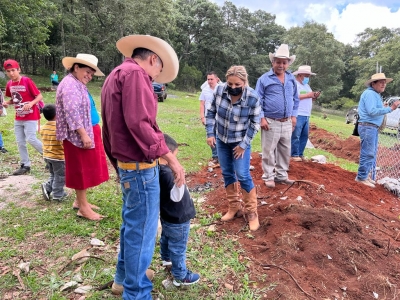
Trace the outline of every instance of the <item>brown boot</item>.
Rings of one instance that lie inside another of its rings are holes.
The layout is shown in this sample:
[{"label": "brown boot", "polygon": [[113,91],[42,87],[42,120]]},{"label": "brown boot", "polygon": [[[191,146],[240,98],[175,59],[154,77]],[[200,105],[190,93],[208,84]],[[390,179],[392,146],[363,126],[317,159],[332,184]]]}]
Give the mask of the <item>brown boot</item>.
[{"label": "brown boot", "polygon": [[251,231],[256,231],[260,226],[258,218],[257,209],[257,201],[256,188],[254,187],[248,194],[243,188],[242,190],[245,206],[247,213],[247,219],[249,223],[249,227]]},{"label": "brown boot", "polygon": [[231,184],[226,187],[226,191],[228,202],[229,200],[229,206],[228,211],[222,218],[221,216],[221,221],[228,221],[233,219],[238,211],[240,210],[240,204],[238,190],[238,183],[236,182],[232,184]]}]

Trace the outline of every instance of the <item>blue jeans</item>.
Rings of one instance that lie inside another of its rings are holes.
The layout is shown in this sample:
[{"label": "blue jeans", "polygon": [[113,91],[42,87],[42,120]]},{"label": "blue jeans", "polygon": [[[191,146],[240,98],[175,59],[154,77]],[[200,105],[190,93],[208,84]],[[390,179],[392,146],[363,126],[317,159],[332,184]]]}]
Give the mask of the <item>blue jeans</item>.
[{"label": "blue jeans", "polygon": [[161,219],[162,231],[160,241],[160,249],[161,259],[167,261],[171,261],[172,265],[171,272],[174,278],[180,280],[184,279],[187,273],[186,262],[186,252],[188,239],[190,228],[190,220],[184,223],[179,224],[175,224],[167,222]]},{"label": "blue jeans", "polygon": [[360,153],[359,166],[357,176],[358,180],[363,180],[367,179],[370,172],[373,171],[373,167],[375,164],[377,152],[378,140],[378,128],[373,126],[369,126],[359,125],[358,129],[360,137],[361,143]]},{"label": "blue jeans", "polygon": [[122,223],[120,231],[120,251],[118,257],[118,262],[116,268],[115,283],[124,285],[123,299],[127,300],[136,299],[151,300],[152,283],[147,277],[145,273],[151,262],[155,246],[155,241],[157,232],[160,200],[159,175],[158,167],[135,171],[118,168],[122,192]]},{"label": "blue jeans", "polygon": [[4,145],[4,143],[2,138],[2,134],[0,131],[0,147],[1,149]]},{"label": "blue jeans", "polygon": [[220,165],[222,173],[224,179],[225,187],[238,181],[240,182],[241,189],[242,187],[246,192],[250,192],[254,188],[254,184],[249,170],[250,164],[251,146],[249,145],[245,150],[243,158],[234,159],[233,149],[239,144],[239,142],[226,144],[219,139],[216,139],[216,142],[219,160]]},{"label": "blue jeans", "polygon": [[308,140],[309,130],[309,116],[302,116],[298,115],[296,125],[291,137],[291,156],[294,157],[300,157],[304,156],[304,151]]}]

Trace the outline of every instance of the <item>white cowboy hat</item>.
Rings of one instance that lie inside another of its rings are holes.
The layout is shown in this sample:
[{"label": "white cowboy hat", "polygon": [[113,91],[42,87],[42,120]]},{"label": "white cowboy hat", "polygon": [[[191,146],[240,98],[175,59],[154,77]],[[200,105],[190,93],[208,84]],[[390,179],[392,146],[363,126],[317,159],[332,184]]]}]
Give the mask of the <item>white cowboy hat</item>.
[{"label": "white cowboy hat", "polygon": [[82,64],[87,66],[95,70],[95,71],[94,75],[99,76],[105,76],[102,72],[97,66],[98,60],[96,56],[89,54],[84,54],[80,53],[75,57],[65,57],[62,59],[62,63],[64,67],[68,70],[76,63]]},{"label": "white cowboy hat", "polygon": [[391,78],[386,78],[384,73],[377,73],[373,75],[372,74],[371,79],[370,79],[365,82],[365,86],[369,87],[371,82],[372,82],[380,80],[386,80],[386,83],[388,83],[394,80]]},{"label": "white cowboy hat", "polygon": [[156,79],[158,83],[167,83],[173,81],[177,77],[179,69],[179,61],[177,56],[173,48],[165,41],[159,38],[148,35],[130,35],[124,37],[117,41],[116,45],[119,51],[126,57],[131,57],[135,48],[145,48],[153,52],[159,56],[163,64],[163,68],[162,71]]},{"label": "white cowboy hat", "polygon": [[287,58],[289,61],[289,65],[290,65],[295,61],[296,55],[289,56],[289,49],[287,44],[281,44],[275,53],[269,53],[269,57],[271,62],[273,62],[273,59],[276,58]]},{"label": "white cowboy hat", "polygon": [[316,73],[312,73],[311,71],[311,67],[307,65],[302,65],[304,66],[299,66],[298,70],[292,73],[293,75],[304,74],[312,75],[316,75]]}]

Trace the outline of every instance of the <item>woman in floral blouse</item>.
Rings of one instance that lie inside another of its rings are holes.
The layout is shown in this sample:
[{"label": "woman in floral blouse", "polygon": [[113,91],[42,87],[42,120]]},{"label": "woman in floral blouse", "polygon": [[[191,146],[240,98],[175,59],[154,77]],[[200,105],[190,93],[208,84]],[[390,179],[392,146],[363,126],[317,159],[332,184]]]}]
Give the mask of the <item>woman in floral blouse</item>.
[{"label": "woman in floral blouse", "polygon": [[79,54],[75,57],[67,57],[63,58],[62,63],[69,73],[60,83],[57,90],[56,99],[56,108],[57,112],[56,121],[56,132],[57,140],[62,140],[64,149],[66,170],[65,175],[66,186],[76,190],[76,200],[73,205],[73,208],[78,210],[77,216],[96,221],[100,220],[104,217],[92,210],[100,208],[89,203],[86,196],[87,188],[96,186],[109,179],[108,171],[103,144],[101,138],[101,130],[99,124],[100,118],[97,112],[93,98],[89,93],[86,85],[91,80],[93,75],[100,76],[105,76],[96,65],[98,60],[95,56],[88,54]]}]

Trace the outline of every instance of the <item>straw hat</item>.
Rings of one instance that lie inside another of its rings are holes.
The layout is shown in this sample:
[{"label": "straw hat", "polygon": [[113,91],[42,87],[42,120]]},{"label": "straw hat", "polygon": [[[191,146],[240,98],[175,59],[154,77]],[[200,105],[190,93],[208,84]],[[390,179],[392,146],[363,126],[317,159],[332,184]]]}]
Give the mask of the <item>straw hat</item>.
[{"label": "straw hat", "polygon": [[62,59],[62,63],[64,67],[68,70],[72,67],[74,63],[77,63],[85,65],[95,70],[95,71],[94,75],[99,76],[105,76],[102,72],[97,66],[98,60],[96,56],[89,54],[84,54],[80,53],[75,57],[65,57]]},{"label": "straw hat", "polygon": [[377,73],[373,75],[372,74],[371,79],[370,79],[365,82],[365,86],[369,87],[372,82],[380,80],[386,80],[386,84],[394,80],[391,78],[386,78],[385,74],[383,73]]},{"label": "straw hat", "polygon": [[178,74],[179,68],[179,61],[177,56],[173,48],[165,41],[159,38],[148,35],[130,35],[124,37],[117,41],[116,45],[119,51],[126,57],[131,57],[135,48],[145,48],[153,52],[159,56],[163,64],[163,68],[162,71],[156,79],[160,83],[166,83],[170,82],[174,80]]},{"label": "straw hat", "polygon": [[316,73],[312,73],[311,71],[311,67],[307,65],[302,65],[304,66],[299,66],[298,70],[292,73],[293,75],[304,74],[312,75],[316,75]]},{"label": "straw hat", "polygon": [[295,55],[289,56],[289,49],[287,44],[281,44],[274,54],[273,53],[269,53],[269,57],[271,62],[272,62],[274,58],[285,58],[289,60],[289,65],[290,65],[294,62],[296,57]]}]

